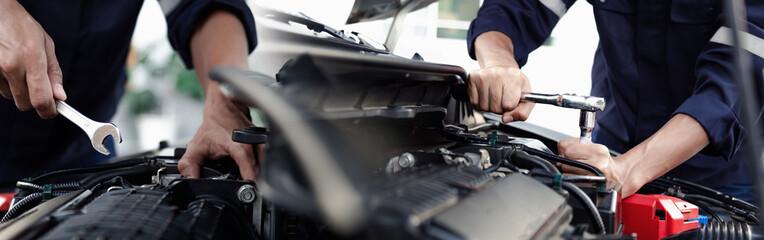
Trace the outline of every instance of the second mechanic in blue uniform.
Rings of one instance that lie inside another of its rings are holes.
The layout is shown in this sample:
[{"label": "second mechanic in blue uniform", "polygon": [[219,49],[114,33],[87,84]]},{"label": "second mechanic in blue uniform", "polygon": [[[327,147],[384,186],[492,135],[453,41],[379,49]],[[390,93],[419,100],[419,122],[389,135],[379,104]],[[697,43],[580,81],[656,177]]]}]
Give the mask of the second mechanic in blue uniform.
[{"label": "second mechanic in blue uniform", "polygon": [[[646,183],[664,174],[705,185],[747,201],[754,201],[753,181],[741,142],[743,134],[762,134],[746,132],[739,119],[741,109],[733,73],[733,49],[730,45],[730,29],[724,25],[726,16],[722,12],[722,2],[709,0],[590,0],[600,37],[593,64],[591,95],[605,97],[608,107],[599,115],[592,141],[606,145],[578,143],[575,139],[559,142],[560,153],[566,157],[586,162],[602,170],[610,180],[621,183],[623,197],[631,195]],[[471,25],[468,36],[469,55],[479,61],[481,69],[470,74],[469,85],[471,102],[480,109],[502,114],[505,122],[526,119],[534,105],[519,101],[521,92],[531,92],[530,83],[520,69],[528,59],[528,54],[543,43],[559,20],[576,0],[486,0]],[[763,94],[764,44],[764,4],[760,1],[746,1],[748,32],[744,35],[747,43],[742,46],[752,57],[758,96]],[[611,159],[607,147],[625,154]]]}]

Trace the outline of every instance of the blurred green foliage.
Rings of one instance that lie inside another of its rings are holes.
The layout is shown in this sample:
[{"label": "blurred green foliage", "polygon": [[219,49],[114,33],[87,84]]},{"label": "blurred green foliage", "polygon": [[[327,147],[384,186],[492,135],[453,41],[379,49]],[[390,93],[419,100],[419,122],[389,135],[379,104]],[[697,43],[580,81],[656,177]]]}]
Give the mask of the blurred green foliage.
[{"label": "blurred green foliage", "polygon": [[153,111],[158,108],[158,101],[155,94],[149,90],[143,90],[138,92],[131,92],[126,94],[125,98],[132,103],[131,106],[131,112],[136,115],[144,113],[148,113]]},{"label": "blurred green foliage", "polygon": [[188,94],[190,96],[195,99],[202,100],[202,102],[204,98],[204,94],[202,89],[198,81],[197,75],[194,70],[189,70],[184,68],[177,73],[176,90],[177,91],[184,94]]},{"label": "blurred green foliage", "polygon": [[[478,10],[480,4],[478,0],[440,0],[438,4],[438,20],[449,20],[464,21],[468,22],[476,18]],[[438,27],[436,34],[438,38],[466,39],[467,35],[467,29],[462,29],[442,27]]]},{"label": "blurred green foliage", "polygon": [[[156,47],[156,45],[151,45],[143,49],[141,49],[136,52],[138,59],[137,63],[129,69],[135,69],[139,66],[147,71],[151,77],[150,81],[159,81],[174,80],[176,92],[190,96],[191,98],[203,101],[204,97],[203,91],[194,70],[190,70],[185,67],[178,54],[174,52],[168,57],[159,59],[167,59],[162,61],[152,61],[150,55]],[[135,115],[156,111],[160,106],[159,100],[155,94],[162,94],[156,93],[154,89],[129,89],[125,95],[125,100],[130,102],[132,107],[132,111]],[[128,77],[132,74],[128,70]]]}]

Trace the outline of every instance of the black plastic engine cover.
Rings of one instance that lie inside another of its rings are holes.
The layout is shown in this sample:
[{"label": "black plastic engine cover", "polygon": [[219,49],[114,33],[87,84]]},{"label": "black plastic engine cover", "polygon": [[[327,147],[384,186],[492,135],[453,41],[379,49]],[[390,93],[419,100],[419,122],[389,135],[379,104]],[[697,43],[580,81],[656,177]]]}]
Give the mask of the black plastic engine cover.
[{"label": "black plastic engine cover", "polygon": [[572,212],[564,198],[544,185],[526,176],[518,174],[510,174],[509,176],[483,188],[477,193],[465,198],[454,206],[436,215],[432,219],[431,226],[425,229],[431,236],[441,239],[551,239],[559,237],[572,218]]},{"label": "black plastic engine cover", "polygon": [[256,239],[256,236],[241,215],[241,210],[222,199],[200,197],[190,202],[184,209],[176,205],[172,194],[166,191],[143,188],[117,190],[105,193],[86,205],[79,214],[71,216],[44,235],[41,239]]}]

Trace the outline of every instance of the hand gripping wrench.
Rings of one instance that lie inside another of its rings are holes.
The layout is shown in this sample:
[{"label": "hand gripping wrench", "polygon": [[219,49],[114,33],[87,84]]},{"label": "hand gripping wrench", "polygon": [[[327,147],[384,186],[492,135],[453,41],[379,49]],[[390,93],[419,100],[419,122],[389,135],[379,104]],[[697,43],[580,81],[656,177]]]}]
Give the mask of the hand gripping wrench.
[{"label": "hand gripping wrench", "polygon": [[595,123],[596,111],[603,111],[605,107],[605,102],[604,98],[588,96],[582,96],[571,94],[547,94],[531,93],[523,92],[521,101],[528,101],[537,103],[550,104],[566,108],[581,109],[580,113],[579,126],[581,130],[580,142],[591,143],[591,136]]},{"label": "hand gripping wrench", "polygon": [[64,102],[62,101],[56,100],[56,108],[59,113],[81,128],[88,135],[95,150],[104,155],[110,155],[110,153],[103,144],[104,140],[109,136],[112,136],[115,141],[122,142],[122,139],[118,128],[114,124],[98,122],[91,120]]}]

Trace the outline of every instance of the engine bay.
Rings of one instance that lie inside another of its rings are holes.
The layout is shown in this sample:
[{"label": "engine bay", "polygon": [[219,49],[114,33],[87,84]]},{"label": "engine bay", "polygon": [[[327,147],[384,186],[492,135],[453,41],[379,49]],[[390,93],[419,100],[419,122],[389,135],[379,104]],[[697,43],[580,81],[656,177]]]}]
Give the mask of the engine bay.
[{"label": "engine bay", "polygon": [[[460,67],[404,58],[370,47],[368,43],[350,44],[347,39],[317,38],[275,29],[261,35],[293,40],[305,49],[270,54],[282,64],[275,75],[229,68],[216,68],[210,75],[229,96],[263,112],[269,125],[235,130],[232,140],[249,145],[267,144],[258,182],[241,181],[233,159],[206,162],[199,179],[182,178],[176,167],[185,150],[162,145],[155,151],[115,159],[113,163],[51,172],[18,181],[18,191],[0,223],[0,239],[464,239],[759,239],[758,207],[711,189],[676,178],[662,177],[644,186],[636,195],[623,200],[598,168],[557,155],[557,143],[566,136],[524,122],[504,124],[496,114],[475,112],[462,95],[467,73]],[[279,12],[264,13],[258,24],[275,25],[296,20]],[[561,164],[585,170],[587,175],[561,174]]]}]

